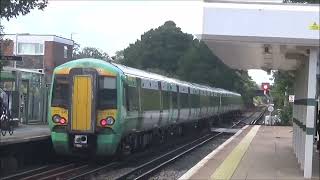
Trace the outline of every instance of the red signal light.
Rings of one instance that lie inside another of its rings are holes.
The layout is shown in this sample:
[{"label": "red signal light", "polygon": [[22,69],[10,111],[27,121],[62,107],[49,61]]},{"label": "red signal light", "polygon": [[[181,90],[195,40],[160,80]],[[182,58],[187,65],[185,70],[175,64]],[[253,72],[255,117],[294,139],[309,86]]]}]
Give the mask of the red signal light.
[{"label": "red signal light", "polygon": [[270,84],[268,83],[263,83],[262,82],[261,87],[263,90],[267,90],[270,89]]}]

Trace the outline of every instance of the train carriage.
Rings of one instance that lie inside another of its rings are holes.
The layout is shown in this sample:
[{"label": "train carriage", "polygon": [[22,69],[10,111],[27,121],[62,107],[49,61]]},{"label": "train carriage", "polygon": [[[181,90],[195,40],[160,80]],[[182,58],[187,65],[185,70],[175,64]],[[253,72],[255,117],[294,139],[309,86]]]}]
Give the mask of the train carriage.
[{"label": "train carriage", "polygon": [[166,133],[177,134],[181,133],[182,124],[197,123],[216,115],[241,110],[242,106],[241,95],[224,90],[182,81],[113,63],[95,59],[79,59],[63,64],[55,69],[53,75],[53,83],[49,103],[48,121],[51,129],[51,137],[56,152],[63,154],[85,154],[90,153],[96,155],[114,155],[117,151],[130,150],[145,146],[153,141],[161,139]]}]

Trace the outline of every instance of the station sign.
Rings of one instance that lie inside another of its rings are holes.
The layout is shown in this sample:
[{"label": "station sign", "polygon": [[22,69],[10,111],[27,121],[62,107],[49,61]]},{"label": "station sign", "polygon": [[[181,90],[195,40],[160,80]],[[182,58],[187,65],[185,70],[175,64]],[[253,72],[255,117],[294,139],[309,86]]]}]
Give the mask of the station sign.
[{"label": "station sign", "polygon": [[294,102],[295,99],[295,95],[289,95],[289,102]]},{"label": "station sign", "polygon": [[9,61],[22,61],[22,57],[20,56],[0,56],[0,60]]},{"label": "station sign", "polygon": [[318,24],[315,22],[313,22],[309,27],[310,30],[318,30],[319,32],[320,28],[320,24]]},{"label": "station sign", "polygon": [[274,111],[274,107],[272,106],[268,106],[268,110],[269,112],[273,112]]}]

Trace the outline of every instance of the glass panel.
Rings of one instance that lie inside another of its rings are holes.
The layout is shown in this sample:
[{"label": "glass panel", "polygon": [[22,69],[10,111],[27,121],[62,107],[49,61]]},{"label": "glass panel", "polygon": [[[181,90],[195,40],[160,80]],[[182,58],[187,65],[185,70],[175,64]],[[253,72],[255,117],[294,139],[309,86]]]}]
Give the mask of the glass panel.
[{"label": "glass panel", "polygon": [[181,108],[189,108],[188,94],[184,93],[180,93],[180,100]]},{"label": "glass panel", "polygon": [[29,96],[28,114],[28,120],[41,120],[41,109],[42,97],[41,80],[41,76],[40,76],[37,74],[31,74],[30,80],[29,93],[28,98]]},{"label": "glass panel", "polygon": [[128,86],[127,101],[128,111],[138,111],[139,109],[139,96],[138,92],[137,87],[134,87]]},{"label": "glass panel", "polygon": [[148,89],[142,89],[142,94],[141,92],[142,100],[142,104],[141,102],[144,111],[151,110],[159,110],[160,108],[160,92],[158,90]]},{"label": "glass panel", "polygon": [[52,92],[52,100],[51,105],[54,106],[59,106],[66,107],[68,106],[69,82],[66,76],[56,76],[54,80],[54,82]]},{"label": "glass panel", "polygon": [[64,46],[64,58],[67,58],[67,50],[68,50],[67,46]]},{"label": "glass panel", "polygon": [[98,108],[103,109],[109,108],[112,109],[116,109],[117,107],[117,95],[116,82],[116,78],[114,77],[102,77],[100,78],[99,78],[98,101]]}]

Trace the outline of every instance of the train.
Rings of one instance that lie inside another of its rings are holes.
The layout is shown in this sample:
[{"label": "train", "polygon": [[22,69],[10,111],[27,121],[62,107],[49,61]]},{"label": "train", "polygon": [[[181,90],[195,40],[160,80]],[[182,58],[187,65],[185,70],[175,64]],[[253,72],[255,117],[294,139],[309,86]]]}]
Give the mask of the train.
[{"label": "train", "polygon": [[67,62],[55,68],[52,77],[52,84],[49,97],[48,123],[50,128],[52,144],[56,153],[63,155],[74,155],[89,154],[97,156],[112,156],[120,152],[125,153],[134,151],[155,143],[162,143],[168,137],[187,133],[184,127],[196,127],[201,125],[208,126],[208,122],[220,115],[240,112],[243,108],[242,98],[240,94],[222,89],[183,81],[157,74],[98,59],[85,58]]}]

